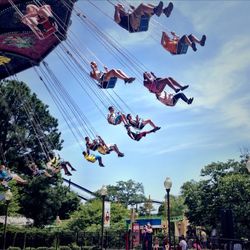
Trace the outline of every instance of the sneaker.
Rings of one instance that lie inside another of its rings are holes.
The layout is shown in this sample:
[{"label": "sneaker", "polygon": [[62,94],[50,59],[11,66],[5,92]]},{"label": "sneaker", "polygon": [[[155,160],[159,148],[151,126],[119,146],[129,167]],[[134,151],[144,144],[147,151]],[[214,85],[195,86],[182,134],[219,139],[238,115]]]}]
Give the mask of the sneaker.
[{"label": "sneaker", "polygon": [[129,5],[129,7],[132,9],[130,10],[135,10],[135,7],[133,5]]},{"label": "sneaker", "polygon": [[194,42],[192,42],[191,46],[193,50],[193,51],[197,51],[197,50],[196,46]]},{"label": "sneaker", "polygon": [[129,79],[128,77],[128,83],[132,83],[135,79],[134,77],[130,77]]},{"label": "sneaker", "polygon": [[177,93],[182,89],[175,89],[175,93]]},{"label": "sneaker", "polygon": [[106,167],[101,163],[98,165],[101,167]]},{"label": "sneaker", "polygon": [[70,176],[71,176],[73,175],[69,172],[68,172],[66,173],[65,174],[65,175]]},{"label": "sneaker", "polygon": [[127,82],[128,84],[129,78],[125,78],[124,81],[125,85]]},{"label": "sneaker", "polygon": [[189,86],[190,85],[186,85],[181,88],[182,91],[188,88]]},{"label": "sneaker", "polygon": [[119,157],[124,157],[124,154],[123,153],[119,153],[118,156]]},{"label": "sneaker", "polygon": [[200,41],[200,45],[203,46],[205,45],[206,37],[206,35],[203,35],[201,40]]},{"label": "sneaker", "polygon": [[166,8],[164,8],[163,13],[167,16],[165,17],[169,17],[170,16],[174,6],[172,2],[170,2]]},{"label": "sneaker", "polygon": [[161,128],[162,127],[156,127],[151,131],[155,132]]},{"label": "sneaker", "polygon": [[195,98],[190,98],[187,103],[190,105],[191,103],[192,105],[192,103],[194,99]]},{"label": "sneaker", "polygon": [[160,16],[162,12],[163,8],[163,3],[161,0],[158,5],[158,7],[157,5],[154,9],[154,14],[157,14],[155,15]]},{"label": "sneaker", "polygon": [[71,171],[76,171],[76,169],[72,168]]}]

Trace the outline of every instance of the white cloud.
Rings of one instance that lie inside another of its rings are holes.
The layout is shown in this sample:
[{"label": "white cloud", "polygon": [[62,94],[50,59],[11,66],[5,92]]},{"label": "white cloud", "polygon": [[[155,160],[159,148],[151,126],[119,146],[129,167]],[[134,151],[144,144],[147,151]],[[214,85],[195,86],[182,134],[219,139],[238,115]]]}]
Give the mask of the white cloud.
[{"label": "white cloud", "polygon": [[[237,6],[240,3],[237,1],[210,1],[209,3],[207,0],[205,5],[204,1],[196,1],[195,7],[197,11],[194,11],[194,5],[189,2],[190,1],[184,2],[182,0],[181,4],[175,4],[179,11],[190,20],[197,31],[202,33],[206,30],[212,29],[214,30],[219,28],[217,27],[221,25],[221,17]],[[228,20],[223,24],[228,25],[229,21],[233,20],[233,17],[231,20]]]},{"label": "white cloud", "polygon": [[190,150],[193,148],[198,148],[200,149],[201,147],[206,148],[210,147],[211,148],[217,147],[215,148],[221,147],[225,147],[223,146],[227,143],[225,142],[219,142],[221,143],[215,142],[213,143],[202,140],[203,141],[194,141],[187,143],[178,144],[171,146],[166,149],[161,150],[156,152],[155,155],[161,155],[175,152],[179,151]]},{"label": "white cloud", "polygon": [[230,41],[222,47],[216,57],[200,65],[195,65],[189,73],[187,73],[187,77],[191,78],[193,73],[196,72],[194,81],[200,82],[200,84],[194,85],[193,88],[198,97],[193,105],[196,110],[209,109],[213,109],[218,116],[219,120],[226,121],[226,126],[236,127],[241,126],[246,126],[250,129],[250,111],[248,107],[249,101],[248,93],[242,92],[241,88],[248,84],[245,73],[244,73],[250,66],[249,57],[250,59],[250,48],[249,50],[250,37],[246,36],[242,36]]}]

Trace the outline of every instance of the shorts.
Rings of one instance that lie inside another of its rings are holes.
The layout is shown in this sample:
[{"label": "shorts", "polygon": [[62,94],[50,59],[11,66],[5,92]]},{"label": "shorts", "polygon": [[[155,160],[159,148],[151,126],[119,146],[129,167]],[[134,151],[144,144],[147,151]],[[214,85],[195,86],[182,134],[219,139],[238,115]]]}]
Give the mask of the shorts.
[{"label": "shorts", "polygon": [[146,136],[147,133],[146,132],[142,132],[137,134],[135,133],[133,133],[133,135],[136,141],[142,140],[141,139],[141,138]]},{"label": "shorts", "polygon": [[139,122],[138,129],[140,130],[144,128],[145,127],[145,123],[144,125],[142,121],[140,124]]},{"label": "shorts", "polygon": [[[183,50],[184,47],[188,47],[188,45],[185,40],[186,35],[183,35],[178,42],[177,49],[177,50],[176,54],[181,54]],[[192,43],[193,39],[192,41],[192,36],[191,33],[188,37],[191,41]]]},{"label": "shorts", "polygon": [[119,123],[122,121],[122,117],[123,116],[119,115],[115,118],[114,125],[120,124]]},{"label": "shorts", "polygon": [[102,84],[106,82],[105,80],[104,82],[105,75],[107,74],[103,73],[98,81],[101,85]]},{"label": "shorts", "polygon": [[133,31],[133,29],[131,25],[130,26],[130,22],[131,14],[129,15],[125,15],[120,17],[121,19],[120,24],[119,22],[119,26],[120,26],[126,30],[130,31],[128,32]]},{"label": "shorts", "polygon": [[7,176],[9,177],[4,178],[4,181],[8,182],[12,180],[14,178],[11,176]]}]

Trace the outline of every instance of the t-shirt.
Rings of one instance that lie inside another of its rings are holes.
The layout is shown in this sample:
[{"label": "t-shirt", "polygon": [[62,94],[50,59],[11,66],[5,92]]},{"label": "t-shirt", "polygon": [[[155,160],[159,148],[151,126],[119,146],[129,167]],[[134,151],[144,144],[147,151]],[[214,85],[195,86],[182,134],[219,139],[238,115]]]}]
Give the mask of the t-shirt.
[{"label": "t-shirt", "polygon": [[173,103],[173,94],[169,94],[164,91],[164,92],[161,93],[157,98],[159,101],[168,106],[174,106]]},{"label": "t-shirt", "polygon": [[0,179],[4,179],[9,176],[8,175],[7,171],[3,170],[4,171],[0,171]]},{"label": "t-shirt", "polygon": [[163,47],[172,54],[176,54],[177,52],[177,50],[178,40],[165,39],[164,42]]},{"label": "t-shirt", "polygon": [[181,248],[181,250],[186,250],[187,248],[187,244],[185,240],[181,240],[179,244],[179,245]]},{"label": "t-shirt", "polygon": [[107,119],[110,124],[115,125],[117,124],[117,118],[118,120],[121,115],[118,113],[113,113],[111,114],[112,113],[108,114]]},{"label": "t-shirt", "polygon": [[102,145],[101,145],[99,146],[98,146],[97,150],[99,153],[104,155],[109,153],[109,149],[106,147]]}]

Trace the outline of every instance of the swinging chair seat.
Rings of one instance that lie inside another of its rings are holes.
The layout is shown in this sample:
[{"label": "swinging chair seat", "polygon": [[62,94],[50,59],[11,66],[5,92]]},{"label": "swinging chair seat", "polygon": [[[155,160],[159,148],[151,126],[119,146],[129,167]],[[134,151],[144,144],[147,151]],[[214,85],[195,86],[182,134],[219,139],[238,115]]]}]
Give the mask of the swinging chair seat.
[{"label": "swinging chair seat", "polygon": [[150,82],[144,82],[144,87],[146,87],[149,91],[151,93],[155,94],[159,94],[164,90],[165,86],[165,84],[159,84],[158,80],[162,79],[160,78],[155,79],[154,81]]},{"label": "swinging chair seat", "polygon": [[98,86],[103,89],[114,88],[116,84],[117,80],[117,77],[111,77],[109,81],[104,81],[100,83],[102,84],[98,85]]},{"label": "swinging chair seat", "polygon": [[132,33],[139,32],[143,32],[147,31],[149,27],[149,23],[150,17],[149,15],[143,15],[142,17],[141,15],[140,25],[137,30],[130,29],[129,32]]},{"label": "swinging chair seat", "polygon": [[177,52],[178,50],[177,54],[179,55],[180,54],[186,54],[188,49],[189,45],[185,43],[185,45],[183,42],[182,44],[178,44]]},{"label": "swinging chair seat", "polygon": [[56,23],[54,23],[53,25],[48,21],[50,20],[46,19],[42,20],[38,23],[42,25],[45,31],[44,32],[42,31],[37,27],[32,24],[29,19],[30,17],[30,15],[28,14],[24,16],[23,15],[22,22],[25,24],[30,28],[37,37],[39,40],[43,40],[47,38],[53,34],[58,31],[58,27]]}]

